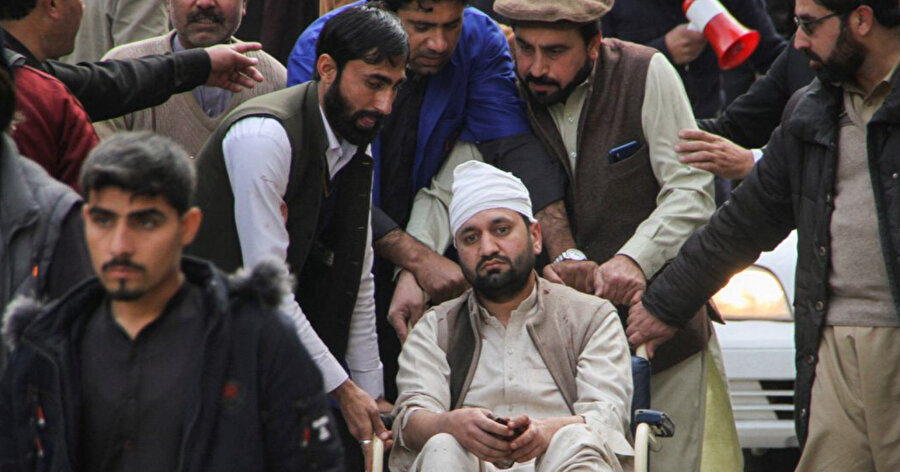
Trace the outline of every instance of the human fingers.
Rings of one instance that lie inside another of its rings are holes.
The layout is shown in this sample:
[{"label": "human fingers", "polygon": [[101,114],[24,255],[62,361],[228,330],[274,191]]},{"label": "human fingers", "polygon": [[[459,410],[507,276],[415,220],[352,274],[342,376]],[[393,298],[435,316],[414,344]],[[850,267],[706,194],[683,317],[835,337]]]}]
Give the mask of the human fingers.
[{"label": "human fingers", "polygon": [[244,53],[257,50],[262,50],[262,44],[258,42],[240,42],[238,43],[230,44],[229,47],[235,51],[240,53]]},{"label": "human fingers", "polygon": [[544,278],[552,282],[561,284],[565,283],[563,281],[555,269],[553,264],[547,264],[543,270],[543,274]]},{"label": "human fingers", "polygon": [[389,313],[388,320],[400,340],[401,344],[405,343],[408,336],[407,319],[404,312],[398,310],[398,311]]}]

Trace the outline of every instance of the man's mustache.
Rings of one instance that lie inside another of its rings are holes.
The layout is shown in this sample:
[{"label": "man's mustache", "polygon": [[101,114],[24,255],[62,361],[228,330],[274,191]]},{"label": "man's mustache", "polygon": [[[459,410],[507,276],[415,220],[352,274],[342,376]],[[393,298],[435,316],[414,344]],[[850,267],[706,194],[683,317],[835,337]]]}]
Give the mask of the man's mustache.
[{"label": "man's mustache", "polygon": [[216,23],[222,24],[225,20],[224,16],[214,10],[198,10],[192,12],[188,14],[187,18],[187,22],[190,23],[197,22],[206,19]]},{"label": "man's mustache", "polygon": [[115,258],[103,264],[101,268],[104,272],[110,269],[117,268],[128,268],[140,271],[146,271],[145,267],[141,265],[134,263],[130,259],[126,258]]},{"label": "man's mustache", "polygon": [[502,255],[496,254],[497,255],[482,256],[477,265],[476,266],[476,271],[481,269],[483,266],[485,264],[492,261],[500,261],[510,265],[512,264],[511,260],[507,257]]},{"label": "man's mustache", "polygon": [[526,83],[531,83],[539,85],[550,85],[560,87],[559,82],[550,78],[546,76],[536,77],[530,74],[528,74],[525,79]]}]

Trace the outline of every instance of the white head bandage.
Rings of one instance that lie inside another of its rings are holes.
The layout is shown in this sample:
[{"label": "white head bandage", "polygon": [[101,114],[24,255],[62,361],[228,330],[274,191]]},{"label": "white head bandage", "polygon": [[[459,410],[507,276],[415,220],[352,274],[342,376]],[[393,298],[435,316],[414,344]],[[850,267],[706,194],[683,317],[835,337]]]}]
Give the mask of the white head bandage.
[{"label": "white head bandage", "polygon": [[502,171],[491,165],[478,161],[468,161],[455,167],[452,188],[452,198],[449,209],[450,223],[454,238],[454,246],[456,234],[462,226],[466,222],[476,214],[484,210],[501,208],[512,210],[528,217],[531,222],[536,222],[533,216],[530,197],[527,189],[519,178],[510,173]]}]

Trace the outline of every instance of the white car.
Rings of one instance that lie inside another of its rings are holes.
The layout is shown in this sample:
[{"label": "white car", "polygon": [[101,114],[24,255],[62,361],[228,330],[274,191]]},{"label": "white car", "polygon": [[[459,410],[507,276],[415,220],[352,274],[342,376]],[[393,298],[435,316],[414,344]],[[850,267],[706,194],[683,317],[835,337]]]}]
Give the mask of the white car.
[{"label": "white car", "polygon": [[726,320],[726,325],[714,324],[722,350],[738,434],[742,448],[755,450],[764,449],[797,447],[798,443],[793,423],[795,363],[793,308],[795,271],[797,255],[797,240],[795,231],[773,251],[762,254],[755,264],[734,276],[714,298],[716,306]]}]

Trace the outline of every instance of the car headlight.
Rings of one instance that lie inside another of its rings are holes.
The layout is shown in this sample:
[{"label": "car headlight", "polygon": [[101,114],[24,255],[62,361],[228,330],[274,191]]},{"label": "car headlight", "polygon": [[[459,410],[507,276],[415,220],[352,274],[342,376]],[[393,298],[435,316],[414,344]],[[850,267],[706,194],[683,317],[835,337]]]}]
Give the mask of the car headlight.
[{"label": "car headlight", "polygon": [[792,311],[786,294],[778,278],[770,270],[754,265],[733,276],[725,287],[720,290],[713,298],[716,307],[722,316],[727,320],[747,320],[792,321]]}]

